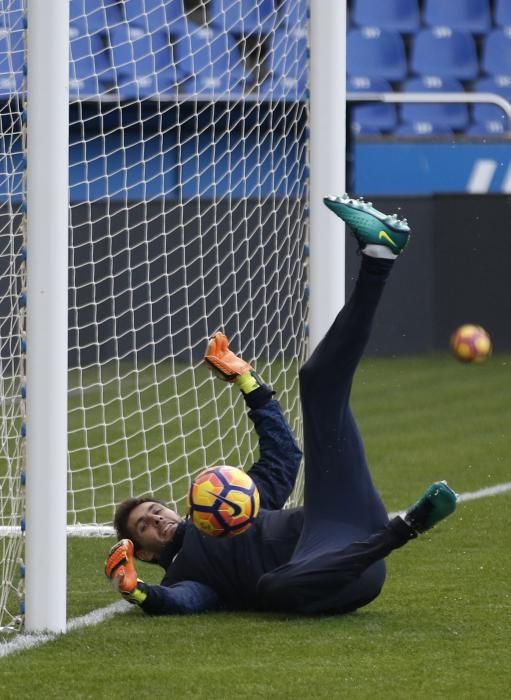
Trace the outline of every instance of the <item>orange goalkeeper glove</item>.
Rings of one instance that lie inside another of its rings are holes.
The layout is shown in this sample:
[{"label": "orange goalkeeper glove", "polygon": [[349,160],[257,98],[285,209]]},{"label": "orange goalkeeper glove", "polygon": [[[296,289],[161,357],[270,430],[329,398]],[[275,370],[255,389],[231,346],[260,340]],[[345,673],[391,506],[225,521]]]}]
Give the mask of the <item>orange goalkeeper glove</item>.
[{"label": "orange goalkeeper glove", "polygon": [[115,589],[127,600],[131,603],[142,604],[147,597],[147,593],[142,588],[143,583],[137,577],[137,573],[134,564],[134,546],[132,541],[128,539],[122,539],[111,548],[105,564],[105,573]]},{"label": "orange goalkeeper glove", "polygon": [[225,381],[234,382],[241,376],[253,371],[251,365],[241,358],[235,355],[229,348],[229,340],[222,332],[216,332],[209,341],[204,358],[205,362],[214,370],[219,377]]}]

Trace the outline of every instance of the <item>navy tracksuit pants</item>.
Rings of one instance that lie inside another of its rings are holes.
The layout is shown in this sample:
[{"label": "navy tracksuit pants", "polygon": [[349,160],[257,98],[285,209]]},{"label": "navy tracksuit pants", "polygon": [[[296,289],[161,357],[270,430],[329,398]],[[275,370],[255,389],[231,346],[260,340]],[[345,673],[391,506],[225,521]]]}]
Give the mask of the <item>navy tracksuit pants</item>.
[{"label": "navy tracksuit pants", "polygon": [[359,432],[349,406],[349,400],[354,374],[369,337],[375,312],[394,261],[371,258],[362,254],[361,270],[353,293],[321,342],[300,371],[300,384],[304,429],[305,486],[304,495],[304,528],[293,555],[289,562],[262,577],[258,584],[258,594],[265,608],[304,613],[345,613],[367,604],[380,593],[385,579],[385,564],[383,560],[392,550],[405,544],[414,534],[399,517],[389,523],[386,510],[373,484]]}]

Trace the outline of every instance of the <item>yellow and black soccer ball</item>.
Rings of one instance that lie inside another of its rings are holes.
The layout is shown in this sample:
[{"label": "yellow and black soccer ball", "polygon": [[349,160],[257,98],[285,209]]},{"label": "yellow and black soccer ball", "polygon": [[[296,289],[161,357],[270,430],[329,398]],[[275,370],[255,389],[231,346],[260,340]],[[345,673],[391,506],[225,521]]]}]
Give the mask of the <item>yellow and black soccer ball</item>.
[{"label": "yellow and black soccer ball", "polygon": [[489,357],[492,351],[492,343],[489,335],[485,329],[478,325],[466,324],[461,326],[452,334],[450,342],[451,348],[454,355],[460,362],[478,364],[484,363]]},{"label": "yellow and black soccer ball", "polygon": [[225,465],[221,465],[208,468],[199,474],[192,483],[188,495],[188,512],[195,526],[205,534],[216,537],[233,537],[246,531],[258,516],[260,505],[259,493],[255,483],[249,475],[239,468]]}]

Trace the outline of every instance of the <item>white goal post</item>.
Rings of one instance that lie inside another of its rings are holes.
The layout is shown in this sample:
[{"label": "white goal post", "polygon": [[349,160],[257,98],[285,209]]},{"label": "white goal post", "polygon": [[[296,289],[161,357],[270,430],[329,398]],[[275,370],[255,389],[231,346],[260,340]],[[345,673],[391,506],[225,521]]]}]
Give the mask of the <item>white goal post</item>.
[{"label": "white goal post", "polygon": [[[0,79],[4,143],[0,164],[0,223],[5,242],[0,254],[4,280],[0,283],[1,365],[0,522],[1,548],[0,645],[8,630],[63,632],[66,628],[66,544],[66,534],[111,535],[115,505],[128,496],[153,494],[182,511],[192,476],[215,462],[248,466],[257,458],[257,442],[240,394],[214,380],[201,361],[207,337],[220,327],[275,391],[300,442],[301,438],[298,369],[342,305],[344,292],[344,242],[342,224],[323,211],[322,196],[345,191],[345,59],[346,5],[335,0],[41,0],[0,0]],[[300,502],[301,477],[290,503]]]},{"label": "white goal post", "polygon": [[69,53],[67,0],[54,0],[42,3],[38,0],[27,0],[27,103],[26,108],[27,144],[27,216],[26,247],[27,251],[26,402],[26,479],[25,628],[29,631],[63,632],[66,626],[67,426],[67,315],[68,219],[68,138],[69,111],[68,74]]}]

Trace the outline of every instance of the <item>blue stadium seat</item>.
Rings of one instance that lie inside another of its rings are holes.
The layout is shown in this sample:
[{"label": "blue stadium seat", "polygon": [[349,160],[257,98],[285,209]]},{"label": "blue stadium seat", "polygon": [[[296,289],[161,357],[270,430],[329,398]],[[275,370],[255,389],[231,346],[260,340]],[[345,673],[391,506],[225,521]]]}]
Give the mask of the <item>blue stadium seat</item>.
[{"label": "blue stadium seat", "polygon": [[418,0],[388,0],[375,2],[374,0],[354,0],[351,13],[351,18],[354,23],[359,26],[378,27],[378,28],[403,33],[414,33],[420,28],[420,21],[419,4]]},{"label": "blue stadium seat", "polygon": [[494,5],[494,20],[495,24],[499,27],[507,27],[511,26],[511,3],[507,0],[495,0]]},{"label": "blue stadium seat", "polygon": [[[404,103],[400,109],[401,121],[407,124],[421,123],[425,122],[439,128],[446,128],[450,130],[464,130],[469,122],[469,111],[466,103],[453,103],[439,102],[437,103]],[[402,86],[402,91],[407,92],[434,93],[451,92],[463,92],[463,85],[455,79],[449,78],[442,78],[435,76],[426,76],[407,80]]]},{"label": "blue stadium seat", "polygon": [[359,122],[352,121],[350,126],[352,134],[355,136],[383,136],[382,131],[374,127],[369,126],[362,124]]},{"label": "blue stadium seat", "polygon": [[[379,133],[383,131],[392,131],[395,127],[397,123],[397,110],[396,105],[392,103],[370,102],[363,104],[356,102],[351,102],[351,127],[354,132],[359,134],[370,133]],[[359,93],[370,92],[392,92],[391,86],[387,80],[353,76],[347,80],[347,91]]]},{"label": "blue stadium seat", "polygon": [[347,71],[349,76],[366,76],[370,78],[383,78],[390,81],[400,81],[404,79],[407,73],[407,65],[404,42],[402,37],[399,33],[382,30],[372,27],[366,27],[361,29],[353,29],[348,32],[347,43]]},{"label": "blue stadium seat", "polygon": [[109,52],[107,51],[99,34],[94,34],[90,36],[80,35],[70,40],[70,81],[76,86],[87,84],[89,91],[95,84],[95,89],[92,94],[102,94],[115,82],[115,76]]},{"label": "blue stadium seat", "polygon": [[439,0],[425,0],[424,9],[424,19],[425,23],[431,26],[445,26],[455,29],[470,32],[476,34],[484,34],[491,28],[491,16],[489,0],[457,0],[453,1]]},{"label": "blue stadium seat", "polygon": [[161,30],[148,34],[143,28],[131,26],[124,23],[113,28],[109,33],[111,55],[116,74],[116,80],[119,91],[121,97],[152,96],[174,94],[179,80],[185,76],[179,74],[172,56],[172,51],[167,32]]},{"label": "blue stadium seat", "polygon": [[482,136],[484,137],[493,136],[501,138],[503,135],[507,134],[507,130],[501,120],[494,120],[481,123],[472,124],[465,132],[465,135],[470,136]]},{"label": "blue stadium seat", "polygon": [[129,24],[143,29],[149,33],[166,30],[172,35],[176,34],[180,35],[187,32],[187,17],[184,5],[184,0],[123,0],[124,17]]},{"label": "blue stadium seat", "polygon": [[511,27],[504,29],[496,29],[488,33],[485,38],[483,43],[482,58],[482,67],[484,72],[489,75],[498,76],[511,76]]},{"label": "blue stadium seat", "polygon": [[116,0],[70,0],[69,8],[70,16],[70,25],[75,28],[76,34],[93,34],[104,31],[122,21],[120,6]]},{"label": "blue stadium seat", "polygon": [[455,78],[459,80],[475,80],[479,73],[479,67],[476,46],[474,38],[470,33],[443,27],[435,27],[419,31],[414,37],[411,52],[411,67],[414,73],[425,76],[438,76],[444,78]]},{"label": "blue stadium seat", "polygon": [[[498,94],[506,99],[511,103],[511,76],[495,76],[481,79],[475,83],[473,88],[475,92],[482,92]],[[489,122],[500,121],[506,123],[506,116],[503,110],[499,106],[489,103],[475,103],[472,108],[472,115],[475,123],[482,124]]]},{"label": "blue stadium seat", "polygon": [[448,136],[454,133],[447,127],[438,126],[426,121],[420,121],[408,124],[401,124],[394,130],[393,135],[397,136],[416,137],[423,137],[425,138],[437,136]]},{"label": "blue stadium seat", "polygon": [[280,29],[271,34],[267,41],[267,49],[266,65],[269,75],[262,83],[259,90],[259,94],[262,99],[283,99],[296,101],[305,99],[307,88],[307,41],[305,37],[294,36],[289,34],[284,30]]},{"label": "blue stadium seat", "polygon": [[244,66],[236,44],[229,33],[206,28],[202,28],[181,37],[174,43],[174,53],[178,71],[191,77],[179,88],[186,94],[195,94],[206,97],[223,97],[243,94],[247,79]]},{"label": "blue stadium seat", "polygon": [[237,36],[243,36],[267,34],[274,29],[277,19],[277,14],[274,0],[210,0],[208,13],[212,26],[223,31],[228,31]]}]

